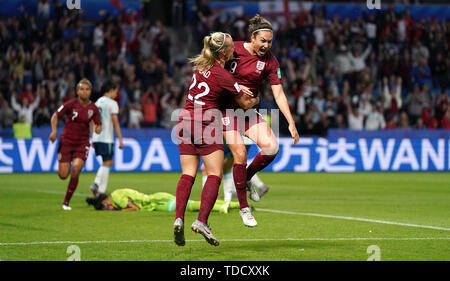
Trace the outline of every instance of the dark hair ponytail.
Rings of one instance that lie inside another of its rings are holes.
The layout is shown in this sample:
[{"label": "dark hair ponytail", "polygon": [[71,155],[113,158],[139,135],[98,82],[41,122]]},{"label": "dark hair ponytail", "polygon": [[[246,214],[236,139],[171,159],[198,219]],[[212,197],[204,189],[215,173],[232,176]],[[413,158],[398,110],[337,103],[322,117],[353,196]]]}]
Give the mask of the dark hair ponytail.
[{"label": "dark hair ponytail", "polygon": [[254,17],[249,20],[249,24],[248,31],[250,35],[250,36],[255,35],[260,31],[264,30],[273,32],[272,24],[267,20],[260,15],[258,14],[257,13]]}]

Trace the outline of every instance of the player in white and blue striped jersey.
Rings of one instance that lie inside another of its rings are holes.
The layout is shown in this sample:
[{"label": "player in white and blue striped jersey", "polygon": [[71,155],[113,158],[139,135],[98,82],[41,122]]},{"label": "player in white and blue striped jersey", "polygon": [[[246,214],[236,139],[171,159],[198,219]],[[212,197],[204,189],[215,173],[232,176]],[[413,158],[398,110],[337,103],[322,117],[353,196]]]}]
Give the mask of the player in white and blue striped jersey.
[{"label": "player in white and blue striped jersey", "polygon": [[109,80],[102,85],[101,92],[104,95],[98,99],[95,104],[99,109],[103,126],[103,128],[100,134],[94,133],[92,139],[97,157],[101,156],[103,161],[101,166],[97,172],[94,182],[91,186],[90,189],[96,197],[99,193],[105,194],[108,182],[110,170],[113,165],[114,145],[114,130],[119,140],[119,148],[123,149],[123,140],[118,119],[119,109],[118,103],[114,100],[117,96],[118,86]]}]

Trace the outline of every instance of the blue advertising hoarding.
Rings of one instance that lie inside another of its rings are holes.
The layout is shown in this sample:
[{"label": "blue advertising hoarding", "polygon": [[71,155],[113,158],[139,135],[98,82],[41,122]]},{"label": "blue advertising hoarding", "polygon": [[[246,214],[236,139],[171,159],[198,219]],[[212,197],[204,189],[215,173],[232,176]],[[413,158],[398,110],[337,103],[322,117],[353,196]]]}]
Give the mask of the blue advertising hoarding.
[{"label": "blue advertising hoarding", "polygon": [[[276,158],[264,171],[271,172],[367,172],[386,171],[390,172],[401,171],[437,171],[446,172],[450,171],[450,139],[445,137],[441,138],[347,138],[301,138],[300,143],[293,147],[291,138],[280,138],[280,151]],[[116,141],[114,158],[115,162],[112,171],[121,172],[181,172],[177,145],[169,138],[153,138],[147,139],[127,137],[124,140],[124,149],[119,149]],[[27,140],[21,139],[0,138],[0,173],[45,172],[57,172],[57,142],[52,144],[45,138],[35,138]],[[92,147],[83,171],[96,171],[100,165],[101,159],[96,156]],[[258,148],[254,144],[249,151],[249,163],[258,152]]]}]

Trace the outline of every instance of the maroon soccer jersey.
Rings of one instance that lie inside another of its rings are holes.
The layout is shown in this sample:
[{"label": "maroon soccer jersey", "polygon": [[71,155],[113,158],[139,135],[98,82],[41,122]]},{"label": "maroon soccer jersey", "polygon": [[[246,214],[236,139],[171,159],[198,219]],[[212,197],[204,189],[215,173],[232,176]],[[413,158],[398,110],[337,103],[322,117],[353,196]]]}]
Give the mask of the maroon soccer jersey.
[{"label": "maroon soccer jersey", "polygon": [[[241,85],[248,87],[256,97],[259,93],[259,89],[262,83],[265,79],[269,80],[270,85],[277,85],[282,83],[279,63],[275,56],[269,51],[262,57],[259,57],[250,53],[244,46],[245,41],[234,41],[235,50],[234,55],[234,60],[233,60],[227,64],[227,68],[237,81]],[[229,104],[233,105],[231,108],[239,107],[236,102],[230,100]]]},{"label": "maroon soccer jersey", "polygon": [[194,109],[201,108],[202,114],[209,109],[220,109],[223,105],[223,99],[226,98],[234,99],[241,96],[242,92],[237,82],[233,76],[216,62],[209,70],[204,72],[194,71],[193,77],[191,83],[184,108],[191,113],[193,117]]},{"label": "maroon soccer jersey", "polygon": [[223,150],[223,145],[222,124],[220,119],[222,116],[221,112],[224,98],[229,97],[233,99],[242,95],[240,87],[231,74],[216,62],[208,71],[200,72],[196,70],[194,73],[186,100],[184,109],[181,113],[177,127],[177,136],[180,155],[207,155],[217,150]]},{"label": "maroon soccer jersey", "polygon": [[92,101],[89,105],[84,106],[79,103],[78,98],[73,98],[62,105],[57,111],[58,119],[66,115],[66,123],[63,131],[61,137],[61,142],[62,142],[74,145],[84,145],[89,144],[89,124],[92,119],[96,125],[102,125],[99,110]]}]

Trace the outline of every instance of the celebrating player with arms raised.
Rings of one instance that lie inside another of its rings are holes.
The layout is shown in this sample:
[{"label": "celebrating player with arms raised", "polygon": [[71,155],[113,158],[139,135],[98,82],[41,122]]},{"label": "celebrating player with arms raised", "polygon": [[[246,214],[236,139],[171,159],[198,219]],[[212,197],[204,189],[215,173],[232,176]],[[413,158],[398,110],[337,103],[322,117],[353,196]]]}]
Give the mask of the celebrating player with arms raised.
[{"label": "celebrating player with arms raised", "polygon": [[[245,226],[256,226],[257,222],[252,215],[247,202],[247,188],[251,188],[250,181],[253,176],[271,163],[278,153],[279,147],[275,134],[265,120],[256,110],[248,111],[244,114],[239,114],[240,111],[226,110],[224,120],[224,137],[233,155],[234,160],[233,167],[233,176],[237,195],[241,209],[240,213]],[[235,42],[234,60],[229,65],[229,69],[239,84],[248,87],[256,98],[259,89],[264,80],[268,79],[276,102],[289,124],[289,130],[293,139],[293,145],[298,143],[299,137],[282,85],[280,67],[278,61],[270,51],[273,38],[272,24],[259,15],[255,15],[249,22],[250,42]],[[261,150],[247,168],[247,151],[241,135],[245,135],[256,143]],[[235,101],[230,99],[229,109],[237,109],[241,107]],[[250,197],[256,197],[255,201],[259,200],[259,194],[252,188]]]}]

